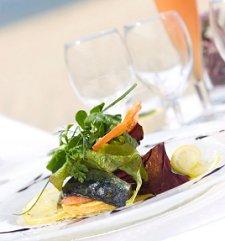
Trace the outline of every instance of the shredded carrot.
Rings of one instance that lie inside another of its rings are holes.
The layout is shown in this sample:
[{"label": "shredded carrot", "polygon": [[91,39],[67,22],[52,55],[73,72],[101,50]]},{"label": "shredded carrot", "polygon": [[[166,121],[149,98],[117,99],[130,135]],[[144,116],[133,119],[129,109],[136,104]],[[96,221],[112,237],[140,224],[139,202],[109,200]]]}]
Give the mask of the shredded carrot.
[{"label": "shredded carrot", "polygon": [[69,197],[65,197],[61,200],[61,204],[68,205],[77,205],[87,203],[92,201],[94,200],[89,198],[77,196],[67,196]]},{"label": "shredded carrot", "polygon": [[95,151],[99,150],[102,146],[106,144],[111,140],[117,137],[126,132],[128,132],[132,130],[136,124],[137,124],[139,111],[141,110],[141,103],[139,102],[137,102],[129,109],[123,121],[116,126],[109,132],[104,136],[103,137],[98,139],[96,143],[92,146],[92,149]]}]

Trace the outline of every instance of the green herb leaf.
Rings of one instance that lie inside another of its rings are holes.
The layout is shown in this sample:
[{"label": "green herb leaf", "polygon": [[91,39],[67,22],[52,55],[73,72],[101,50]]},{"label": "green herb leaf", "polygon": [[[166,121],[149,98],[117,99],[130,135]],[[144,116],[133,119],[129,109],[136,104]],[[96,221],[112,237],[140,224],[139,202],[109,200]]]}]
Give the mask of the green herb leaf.
[{"label": "green herb leaf", "polygon": [[51,171],[53,172],[51,173],[54,173],[63,166],[66,161],[66,153],[64,149],[58,149],[54,151],[53,151],[51,159],[47,165],[47,169]]},{"label": "green herb leaf", "polygon": [[60,146],[64,144],[67,144],[68,140],[68,133],[73,126],[73,124],[68,124],[65,130],[61,131],[60,134],[59,138],[60,144]]},{"label": "green herb leaf", "polygon": [[85,165],[80,163],[81,162],[75,162],[70,171],[70,175],[74,177],[75,179],[76,180],[77,180],[82,183],[86,178],[86,174],[88,173],[88,169]]},{"label": "green herb leaf", "polygon": [[90,110],[90,114],[97,113],[103,112],[102,111],[105,105],[105,103],[102,103],[94,107]]},{"label": "green herb leaf", "polygon": [[79,148],[82,143],[82,136],[80,135],[76,135],[78,136],[75,136],[70,139],[69,140],[67,146],[67,148],[65,149],[69,150],[75,147],[77,148],[78,146]]},{"label": "green herb leaf", "polygon": [[84,126],[85,120],[87,116],[87,113],[83,110],[79,110],[81,111],[78,111],[75,117],[76,120],[80,127],[83,129],[86,128]]}]

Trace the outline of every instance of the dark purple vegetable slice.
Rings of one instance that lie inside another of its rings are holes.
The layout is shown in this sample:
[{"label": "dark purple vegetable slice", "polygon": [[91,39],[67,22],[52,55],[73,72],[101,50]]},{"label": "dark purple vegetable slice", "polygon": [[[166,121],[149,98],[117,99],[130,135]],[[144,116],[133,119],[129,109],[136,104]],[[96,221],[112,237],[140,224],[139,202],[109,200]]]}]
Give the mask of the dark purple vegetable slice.
[{"label": "dark purple vegetable slice", "polygon": [[138,143],[139,144],[141,143],[139,142],[143,139],[144,135],[143,129],[141,125],[138,123],[134,126],[134,127],[129,133],[130,136],[135,139]]},{"label": "dark purple vegetable slice", "polygon": [[160,143],[148,152],[142,157],[143,162],[148,174],[148,181],[143,185],[142,189],[142,193],[146,193],[159,194],[166,191],[178,186],[188,181],[189,180],[187,177],[173,172],[170,163],[170,161],[166,153],[164,143]]}]

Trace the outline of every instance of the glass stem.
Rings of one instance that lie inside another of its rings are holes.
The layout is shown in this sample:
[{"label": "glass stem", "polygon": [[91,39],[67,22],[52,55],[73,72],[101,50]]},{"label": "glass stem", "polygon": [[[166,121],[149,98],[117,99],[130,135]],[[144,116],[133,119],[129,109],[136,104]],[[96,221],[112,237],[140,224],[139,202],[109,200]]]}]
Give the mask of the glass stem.
[{"label": "glass stem", "polygon": [[172,108],[174,112],[177,122],[178,125],[180,125],[184,124],[184,120],[182,114],[180,105],[176,99],[170,101],[170,105]]},{"label": "glass stem", "polygon": [[202,80],[198,80],[194,85],[199,98],[202,106],[204,110],[210,111],[212,108],[211,100],[210,99],[209,94],[204,81]]}]

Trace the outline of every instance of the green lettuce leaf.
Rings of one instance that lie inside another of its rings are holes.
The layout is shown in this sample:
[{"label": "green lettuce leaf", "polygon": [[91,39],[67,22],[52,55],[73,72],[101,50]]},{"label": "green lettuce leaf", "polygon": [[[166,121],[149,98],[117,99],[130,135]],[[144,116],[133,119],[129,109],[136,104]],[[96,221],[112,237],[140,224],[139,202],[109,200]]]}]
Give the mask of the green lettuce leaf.
[{"label": "green lettuce leaf", "polygon": [[63,185],[64,180],[69,176],[70,176],[70,174],[69,170],[71,167],[70,162],[65,162],[63,166],[54,173],[51,175],[49,179],[52,184],[59,190],[61,190]]},{"label": "green lettuce leaf", "polygon": [[129,205],[133,203],[142,185],[142,178],[145,182],[147,179],[147,174],[144,167],[143,166],[141,158],[139,154],[138,153],[134,153],[131,157],[129,162],[122,165],[119,169],[125,172],[131,176],[132,176],[136,183],[137,184],[136,189],[133,194],[131,198],[127,201],[127,205]]}]

